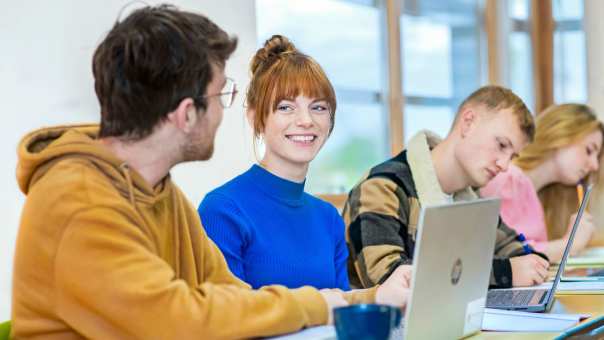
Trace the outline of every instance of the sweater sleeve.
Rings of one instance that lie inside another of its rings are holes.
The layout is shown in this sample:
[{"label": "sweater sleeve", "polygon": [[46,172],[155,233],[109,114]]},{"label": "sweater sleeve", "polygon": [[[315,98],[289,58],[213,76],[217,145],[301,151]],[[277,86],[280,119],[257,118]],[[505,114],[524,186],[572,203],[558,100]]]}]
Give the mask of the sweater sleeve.
[{"label": "sweater sleeve", "polygon": [[[525,255],[522,243],[518,241],[518,235],[516,231],[508,226],[505,221],[510,221],[510,215],[516,214],[521,207],[518,206],[520,198],[517,189],[518,184],[515,179],[514,174],[514,169],[510,168],[507,172],[500,173],[484,187],[480,191],[481,197],[497,197],[501,199],[501,208],[499,224],[497,230],[496,245],[490,283],[490,287],[507,288],[512,286],[512,269],[510,259],[512,257]],[[544,256],[542,254],[537,255]]]},{"label": "sweater sleeve", "polygon": [[[513,188],[508,187],[512,184],[511,181],[512,179],[508,172],[502,172],[496,176],[484,186],[485,187],[480,188],[480,197],[498,197],[504,200],[510,199],[506,195],[511,192],[509,191]],[[501,197],[505,195],[507,197]]]},{"label": "sweater sleeve", "polygon": [[57,313],[63,320],[86,338],[138,338],[142,339],[159,338],[171,339],[212,338],[244,338],[274,335],[294,331],[306,326],[324,324],[327,320],[327,306],[316,289],[307,286],[292,291],[280,286],[268,286],[258,290],[254,290],[230,274],[220,252],[204,234],[199,244],[202,250],[198,286],[190,286],[186,281],[179,279],[172,267],[156,254],[155,245],[130,216],[111,209],[98,206],[78,212],[65,227],[55,258],[54,280],[57,292],[51,297],[56,303]]},{"label": "sweater sleeve", "polygon": [[334,208],[334,216],[335,246],[335,255],[334,259],[335,263],[336,283],[336,287],[345,291],[350,290],[350,287],[347,269],[348,251],[345,238],[345,228],[343,220]]},{"label": "sweater sleeve", "polygon": [[197,209],[204,229],[209,237],[218,247],[223,254],[232,273],[242,280],[247,281],[245,273],[245,250],[249,240],[249,227],[246,220],[242,215],[238,207],[228,198],[218,194],[211,193],[206,196]]},{"label": "sweater sleeve", "polygon": [[546,249],[547,243],[547,235],[545,223],[543,219],[543,208],[538,198],[530,179],[523,174],[520,169],[511,167],[508,171],[499,174],[483,188],[480,191],[482,197],[497,197],[501,199],[501,208],[500,215],[505,224],[519,233],[523,233],[528,240],[529,244],[537,251],[542,252]]}]

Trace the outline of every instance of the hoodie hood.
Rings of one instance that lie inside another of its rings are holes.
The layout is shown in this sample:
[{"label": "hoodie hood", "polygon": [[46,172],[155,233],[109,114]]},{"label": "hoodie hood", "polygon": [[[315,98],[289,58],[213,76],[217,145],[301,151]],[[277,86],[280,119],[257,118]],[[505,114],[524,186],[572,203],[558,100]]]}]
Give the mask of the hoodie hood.
[{"label": "hoodie hood", "polygon": [[153,204],[168,194],[167,189],[168,175],[154,190],[137,171],[130,169],[126,162],[118,158],[97,140],[99,128],[97,124],[85,125],[61,126],[40,129],[29,133],[20,142],[18,148],[18,161],[16,173],[18,184],[23,193],[27,194],[36,183],[54,166],[61,160],[74,158],[84,160],[92,164],[102,173],[109,178],[116,189],[133,203]]}]

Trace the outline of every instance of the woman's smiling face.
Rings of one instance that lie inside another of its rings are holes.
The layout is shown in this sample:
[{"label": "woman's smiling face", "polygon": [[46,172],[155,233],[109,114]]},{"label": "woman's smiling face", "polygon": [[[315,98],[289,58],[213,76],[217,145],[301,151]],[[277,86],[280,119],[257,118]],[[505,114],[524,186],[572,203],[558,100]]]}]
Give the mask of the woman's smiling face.
[{"label": "woman's smiling face", "polygon": [[315,157],[328,138],[332,124],[331,108],[325,100],[307,97],[299,94],[296,98],[283,99],[278,102],[275,110],[267,116],[263,137],[266,148],[265,159],[271,159],[272,163],[276,162],[286,166],[307,166]]}]

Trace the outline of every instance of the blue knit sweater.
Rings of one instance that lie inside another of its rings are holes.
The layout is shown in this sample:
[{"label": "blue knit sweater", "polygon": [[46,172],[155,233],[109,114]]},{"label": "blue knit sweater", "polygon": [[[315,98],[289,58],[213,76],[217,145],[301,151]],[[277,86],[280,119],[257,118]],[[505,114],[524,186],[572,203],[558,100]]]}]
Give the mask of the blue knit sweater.
[{"label": "blue knit sweater", "polygon": [[232,272],[255,288],[271,284],[280,284],[292,288],[309,285],[319,288],[338,288],[349,291],[349,285],[346,265],[348,254],[344,234],[344,224],[336,209],[330,204],[304,192],[304,183],[298,183],[280,178],[255,164],[246,172],[207,194],[198,209],[204,227],[208,235],[222,251]]}]

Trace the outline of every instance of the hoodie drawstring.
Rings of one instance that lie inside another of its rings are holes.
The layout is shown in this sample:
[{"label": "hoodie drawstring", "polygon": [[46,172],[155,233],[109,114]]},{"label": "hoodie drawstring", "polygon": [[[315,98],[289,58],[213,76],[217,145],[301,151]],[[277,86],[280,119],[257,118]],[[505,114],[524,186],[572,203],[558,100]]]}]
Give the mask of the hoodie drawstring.
[{"label": "hoodie drawstring", "polygon": [[122,171],[126,179],[126,181],[128,185],[128,193],[130,202],[134,207],[135,205],[134,189],[133,185],[129,170],[129,167],[127,163],[123,163],[119,166]]}]

